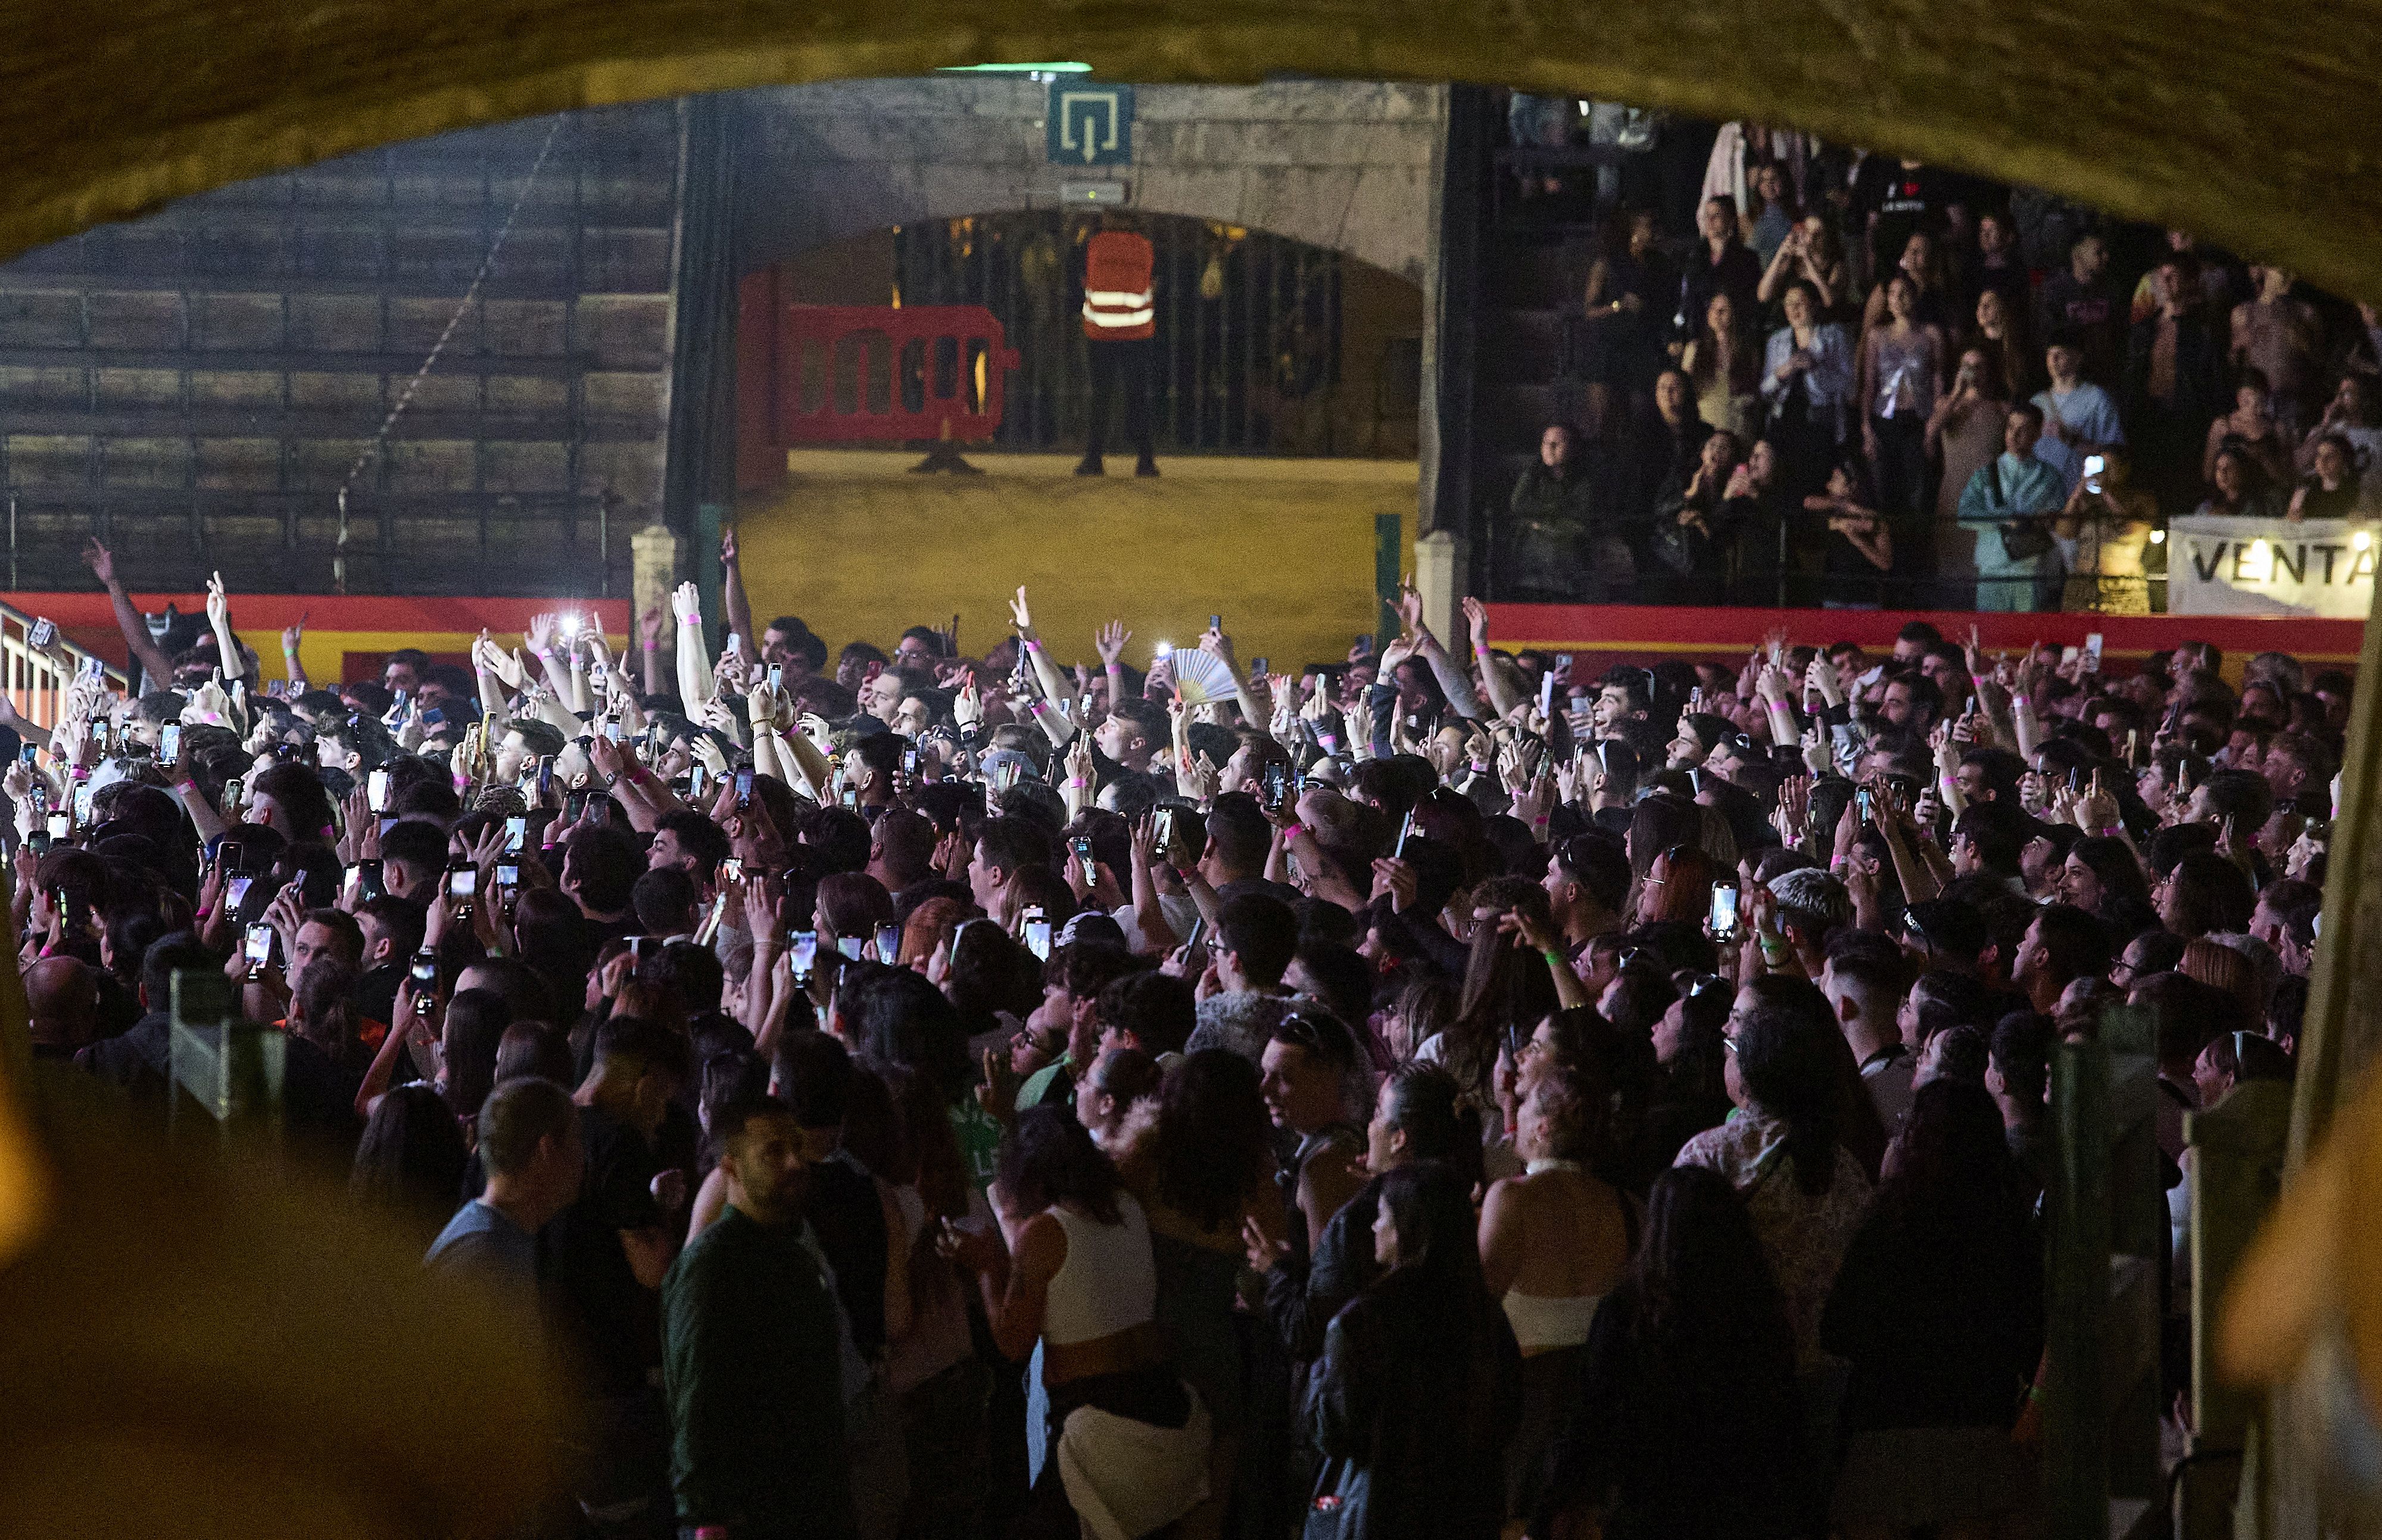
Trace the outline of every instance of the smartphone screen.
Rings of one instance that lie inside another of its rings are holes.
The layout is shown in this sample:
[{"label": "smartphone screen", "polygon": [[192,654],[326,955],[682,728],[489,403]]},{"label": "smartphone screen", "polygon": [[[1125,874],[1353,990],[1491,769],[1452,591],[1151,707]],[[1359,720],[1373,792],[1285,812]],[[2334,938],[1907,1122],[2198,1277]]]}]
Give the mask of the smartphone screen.
[{"label": "smartphone screen", "polygon": [[1091,842],[1087,837],[1077,836],[1072,843],[1072,850],[1080,862],[1084,879],[1087,885],[1098,881],[1097,865]]},{"label": "smartphone screen", "polygon": [[816,959],[817,937],[815,930],[803,930],[792,933],[790,949],[792,973],[797,983],[806,981],[812,974]]},{"label": "smartphone screen", "polygon": [[1725,882],[1715,882],[1711,894],[1709,926],[1713,940],[1726,941],[1734,938],[1737,926],[1739,894],[1736,885]]},{"label": "smartphone screen", "polygon": [[1394,858],[1403,859],[1408,841],[1416,834],[1416,820],[1414,811],[1410,808],[1402,822],[1394,853]]},{"label": "smartphone screen", "polygon": [[698,761],[690,768],[688,782],[690,799],[699,799],[705,796],[709,784],[709,772],[705,765]]},{"label": "smartphone screen", "polygon": [[364,902],[386,896],[382,861],[378,858],[363,858],[357,863],[357,881],[359,895]]},{"label": "smartphone screen", "polygon": [[718,869],[718,875],[722,881],[733,881],[741,880],[743,876],[743,863],[741,857],[728,856],[720,859]]},{"label": "smartphone screen", "polygon": [[269,924],[258,923],[248,927],[245,937],[244,956],[252,968],[264,967],[270,963],[276,933]]},{"label": "smartphone screen", "polygon": [[1029,952],[1038,959],[1047,962],[1051,953],[1052,927],[1048,919],[1040,917],[1038,911],[1030,911],[1023,925],[1024,941]]},{"label": "smartphone screen", "polygon": [[436,1008],[436,992],[438,977],[436,955],[426,948],[416,955],[410,970],[410,977],[414,988],[414,1011],[417,1016],[429,1016]]},{"label": "smartphone screen", "polygon": [[92,820],[93,799],[96,791],[90,783],[84,782],[75,788],[73,795],[73,808],[75,822],[79,825],[88,827]]},{"label": "smartphone screen", "polygon": [[1160,858],[1166,858],[1175,844],[1176,820],[1176,809],[1171,807],[1161,807],[1155,810],[1153,824],[1153,834]]},{"label": "smartphone screen", "polygon": [[508,889],[517,888],[519,884],[519,866],[515,863],[500,863],[496,869],[497,880],[500,887]]},{"label": "smartphone screen", "polygon": [[837,938],[837,950],[848,960],[863,960],[866,945],[861,938],[853,936]]},{"label": "smartphone screen", "polygon": [[72,823],[70,816],[64,812],[55,812],[48,815],[46,821],[46,836],[53,841],[66,840],[71,836]]},{"label": "smartphone screen", "polygon": [[226,887],[226,899],[228,910],[235,912],[244,907],[245,901],[253,884],[253,878],[246,874],[232,876]]},{"label": "smartphone screen", "polygon": [[541,803],[551,794],[554,767],[554,756],[540,757],[537,767],[537,791]]},{"label": "smartphone screen", "polygon": [[898,962],[902,942],[902,930],[898,925],[881,925],[876,928],[875,940],[878,961],[892,966]]},{"label": "smartphone screen", "polygon": [[771,664],[768,671],[767,683],[773,692],[782,689],[782,665]]},{"label": "smartphone screen", "polygon": [[755,772],[750,767],[737,769],[734,778],[734,789],[736,803],[740,808],[749,806],[753,796]]},{"label": "smartphone screen", "polygon": [[469,899],[476,896],[478,889],[478,873],[475,868],[461,868],[449,872],[448,893],[450,897],[460,899]]},{"label": "smartphone screen", "polygon": [[386,812],[388,798],[389,783],[389,772],[385,769],[374,769],[367,774],[367,798],[369,810],[376,814]]},{"label": "smartphone screen", "polygon": [[527,819],[524,815],[507,818],[504,851],[508,854],[520,854],[525,846]]},{"label": "smartphone screen", "polygon": [[162,727],[160,734],[159,756],[161,763],[167,765],[178,764],[181,732],[180,724],[166,724]]}]

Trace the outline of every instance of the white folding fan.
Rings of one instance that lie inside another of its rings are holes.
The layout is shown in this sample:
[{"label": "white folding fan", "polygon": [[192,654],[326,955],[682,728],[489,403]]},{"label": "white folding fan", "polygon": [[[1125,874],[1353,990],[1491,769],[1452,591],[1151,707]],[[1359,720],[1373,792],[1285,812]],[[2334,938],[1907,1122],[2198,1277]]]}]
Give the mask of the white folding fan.
[{"label": "white folding fan", "polygon": [[1171,659],[1175,679],[1177,697],[1185,704],[1195,705],[1229,698],[1234,695],[1234,680],[1232,671],[1220,658],[1205,650],[1176,649]]}]

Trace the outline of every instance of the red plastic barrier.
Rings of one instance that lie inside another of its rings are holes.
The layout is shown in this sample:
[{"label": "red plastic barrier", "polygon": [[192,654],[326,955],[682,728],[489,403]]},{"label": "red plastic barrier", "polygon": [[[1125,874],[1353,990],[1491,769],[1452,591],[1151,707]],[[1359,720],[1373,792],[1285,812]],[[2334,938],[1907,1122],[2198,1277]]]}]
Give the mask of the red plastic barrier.
[{"label": "red plastic barrier", "polygon": [[740,286],[739,354],[740,483],[775,480],[786,445],[931,440],[989,442],[1003,417],[1006,373],[1020,364],[999,319],[983,306],[847,306],[787,303],[775,270],[748,274]]}]

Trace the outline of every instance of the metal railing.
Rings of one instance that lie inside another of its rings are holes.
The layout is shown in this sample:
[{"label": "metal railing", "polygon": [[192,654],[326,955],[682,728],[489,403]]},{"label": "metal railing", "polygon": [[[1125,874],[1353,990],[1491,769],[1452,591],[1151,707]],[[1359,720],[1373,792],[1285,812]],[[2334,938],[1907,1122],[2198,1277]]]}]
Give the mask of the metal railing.
[{"label": "metal railing", "polygon": [[58,634],[47,648],[33,647],[30,636],[39,619],[0,602],[0,684],[20,719],[44,729],[55,727],[63,712],[67,691],[80,673],[95,665],[118,691],[129,687],[127,673]]}]

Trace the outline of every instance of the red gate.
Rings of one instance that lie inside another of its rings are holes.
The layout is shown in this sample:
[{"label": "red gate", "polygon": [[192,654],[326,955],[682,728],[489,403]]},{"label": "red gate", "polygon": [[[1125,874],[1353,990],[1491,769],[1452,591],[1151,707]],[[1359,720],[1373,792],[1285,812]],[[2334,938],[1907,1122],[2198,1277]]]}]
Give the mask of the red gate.
[{"label": "red gate", "polygon": [[999,320],[984,306],[847,306],[780,302],[777,271],[767,269],[747,275],[741,285],[739,328],[739,484],[745,487],[767,486],[783,474],[785,448],[800,444],[919,442],[988,443],[1002,418],[1006,373],[1020,364]]}]

